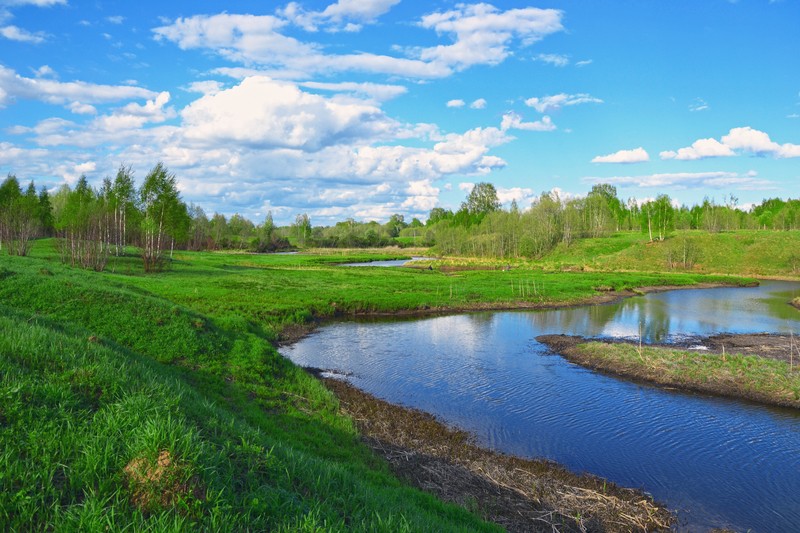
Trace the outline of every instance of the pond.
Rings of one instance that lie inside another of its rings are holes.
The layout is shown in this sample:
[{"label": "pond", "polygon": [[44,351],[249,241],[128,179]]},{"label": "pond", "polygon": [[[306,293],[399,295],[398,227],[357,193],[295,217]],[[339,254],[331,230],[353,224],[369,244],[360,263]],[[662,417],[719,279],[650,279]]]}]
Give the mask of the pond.
[{"label": "pond", "polygon": [[626,486],[642,488],[677,512],[680,529],[694,531],[720,527],[758,531],[792,531],[800,521],[800,414],[797,410],[772,408],[740,401],[665,390],[598,374],[567,362],[534,339],[539,335],[555,333],[624,337],[663,342],[680,341],[717,333],[800,332],[800,313],[786,303],[800,293],[799,283],[765,282],[760,287],[672,291],[631,298],[613,304],[544,311],[476,313],[408,320],[343,322],[331,324],[281,352],[299,365],[337,370],[358,387],[388,401],[430,412],[446,422],[471,432],[483,446],[520,456],[550,458],[578,472],[590,472]]},{"label": "pond", "polygon": [[414,256],[410,259],[382,260],[363,262],[345,263],[338,265],[345,267],[401,267],[407,264],[415,261],[430,260],[435,260],[435,258],[416,256]]}]

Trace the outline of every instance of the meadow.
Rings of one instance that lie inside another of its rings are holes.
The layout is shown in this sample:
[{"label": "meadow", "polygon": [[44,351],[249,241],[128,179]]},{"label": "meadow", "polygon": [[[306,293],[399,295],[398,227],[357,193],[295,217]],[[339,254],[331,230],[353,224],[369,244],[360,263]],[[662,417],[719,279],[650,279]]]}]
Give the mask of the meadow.
[{"label": "meadow", "polygon": [[337,399],[318,381],[280,356],[273,344],[296,328],[304,333],[320,320],[363,314],[428,313],[462,310],[567,305],[622,296],[639,287],[692,285],[699,283],[749,284],[752,279],[687,272],[593,272],[516,263],[507,271],[474,261],[475,270],[448,269],[445,261],[432,268],[343,268],[336,263],[409,256],[409,250],[349,251],[326,254],[266,255],[240,253],[176,252],[166,272],[145,275],[135,250],[112,260],[102,274],[61,265],[50,240],[35,241],[30,257],[0,256],[0,512],[0,521],[12,530],[71,530],[126,529],[162,531],[189,530],[329,530],[418,531],[497,530],[474,513],[440,501],[399,481],[361,441],[353,421],[340,412]]}]

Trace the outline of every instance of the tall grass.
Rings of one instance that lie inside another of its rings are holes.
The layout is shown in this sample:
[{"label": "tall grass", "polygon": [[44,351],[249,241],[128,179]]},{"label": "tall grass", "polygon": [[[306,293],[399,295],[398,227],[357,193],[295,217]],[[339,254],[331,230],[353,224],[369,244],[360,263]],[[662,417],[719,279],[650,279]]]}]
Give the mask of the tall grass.
[{"label": "tall grass", "polygon": [[224,329],[213,319],[142,291],[119,285],[107,276],[47,266],[48,274],[41,273],[42,264],[4,258],[0,322],[0,523],[12,531],[71,530],[233,531],[256,530],[292,531],[345,530],[397,531],[494,530],[472,515],[404,486],[361,444],[350,420],[339,416],[335,398],[313,379],[281,358],[266,340],[248,330]]}]

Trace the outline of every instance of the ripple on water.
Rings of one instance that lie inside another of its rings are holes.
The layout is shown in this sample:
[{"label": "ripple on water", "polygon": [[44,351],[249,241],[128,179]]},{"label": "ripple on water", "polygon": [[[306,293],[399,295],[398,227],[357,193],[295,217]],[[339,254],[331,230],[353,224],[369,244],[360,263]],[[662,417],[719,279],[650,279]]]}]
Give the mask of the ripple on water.
[{"label": "ripple on water", "polygon": [[598,374],[566,362],[535,341],[536,335],[561,332],[596,336],[625,333],[636,339],[642,322],[646,338],[685,339],[727,331],[797,331],[797,314],[785,313],[787,295],[800,295],[800,284],[765,283],[761,288],[747,289],[690,290],[646,295],[611,306],[526,313],[482,313],[397,322],[332,324],[282,352],[299,364],[349,373],[348,380],[380,398],[425,410],[474,434],[480,443],[511,454],[553,459],[577,471],[589,471],[626,486],[641,487],[679,511],[680,527],[693,531],[722,526],[759,531],[792,531],[800,521],[800,419],[797,411],[776,409],[697,394],[678,393]]}]

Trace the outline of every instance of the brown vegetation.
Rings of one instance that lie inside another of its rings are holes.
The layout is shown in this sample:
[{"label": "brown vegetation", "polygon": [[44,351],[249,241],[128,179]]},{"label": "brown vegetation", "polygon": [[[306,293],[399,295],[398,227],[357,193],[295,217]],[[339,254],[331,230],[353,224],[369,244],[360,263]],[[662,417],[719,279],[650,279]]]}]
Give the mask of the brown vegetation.
[{"label": "brown vegetation", "polygon": [[161,450],[155,462],[145,457],[136,457],[125,466],[124,470],[132,504],[144,512],[154,512],[160,509],[171,507],[180,501],[194,500],[202,502],[205,498],[205,492],[198,477],[190,474],[189,464],[176,459],[168,450]]},{"label": "brown vegetation", "polygon": [[402,479],[443,499],[466,507],[511,531],[651,531],[669,528],[673,518],[667,510],[639,491],[622,488],[590,475],[577,475],[552,462],[517,458],[484,449],[474,444],[468,433],[447,427],[428,414],[384,402],[344,382],[332,379],[322,379],[339,398],[342,411],[354,418],[368,446],[388,461],[391,468]]}]

